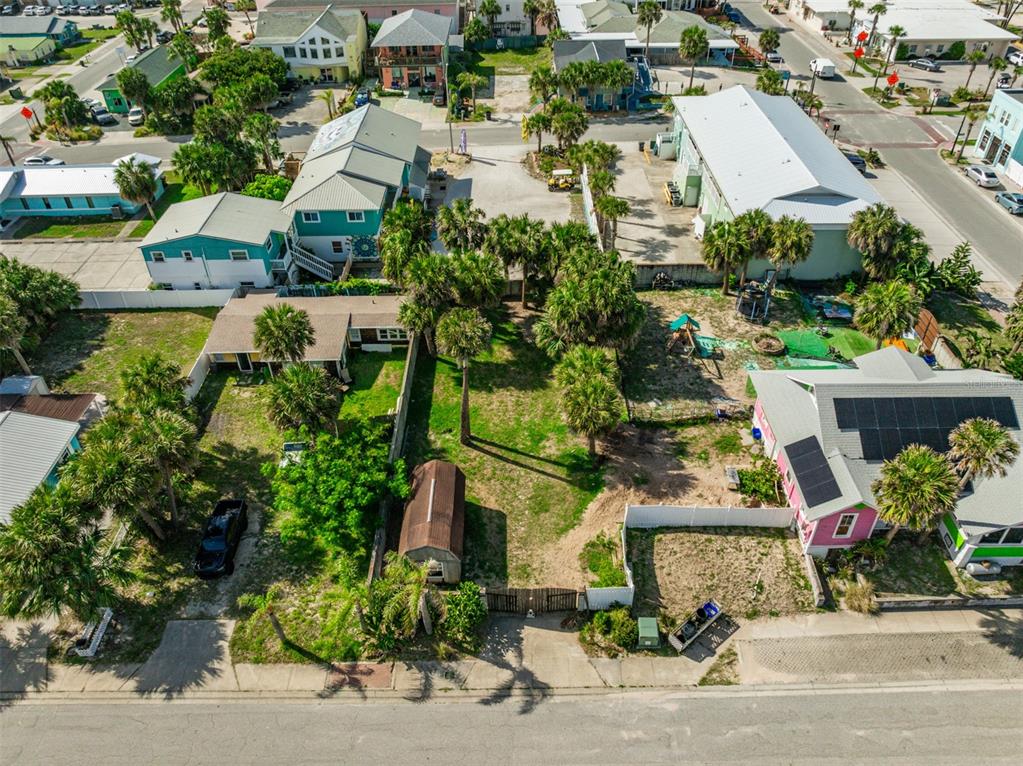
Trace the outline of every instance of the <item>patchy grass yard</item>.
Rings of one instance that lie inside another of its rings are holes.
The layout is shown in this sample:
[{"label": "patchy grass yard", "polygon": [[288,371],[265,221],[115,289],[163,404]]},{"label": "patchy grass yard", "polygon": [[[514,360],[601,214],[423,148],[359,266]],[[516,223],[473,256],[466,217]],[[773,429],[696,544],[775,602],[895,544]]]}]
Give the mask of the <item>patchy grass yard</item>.
[{"label": "patchy grass yard", "polygon": [[464,577],[495,585],[559,585],[559,571],[541,569],[539,553],[578,524],[586,507],[603,486],[603,469],[591,462],[581,438],[569,432],[561,417],[557,393],[550,377],[552,361],[523,338],[521,327],[506,315],[497,316],[492,349],[473,363],[470,372],[473,444],[465,447],[459,443],[460,370],[451,360],[422,353],[417,363],[409,422],[409,462],[411,466],[432,458],[446,459],[460,466],[467,476],[467,498]]},{"label": "patchy grass yard", "polygon": [[698,682],[698,686],[722,686],[739,684],[738,663],[738,656],[734,646],[729,646],[717,657],[707,672]]},{"label": "patchy grass yard", "polygon": [[473,52],[465,54],[470,71],[487,76],[496,75],[517,75],[530,74],[539,66],[552,64],[553,56],[552,51],[548,46],[544,45],[536,48],[509,49],[498,51],[489,51]]},{"label": "patchy grass yard", "polygon": [[203,347],[217,311],[216,307],[192,309],[111,312],[91,311],[65,312],[58,320],[46,343],[33,354],[31,362],[34,371],[44,376],[55,390],[73,392],[96,392],[115,398],[120,393],[119,373],[144,353],[155,351],[180,364],[183,374],[187,372]]},{"label": "patchy grass yard", "polygon": [[117,36],[118,30],[111,28],[103,28],[99,29],[81,29],[82,40],[76,44],[65,47],[57,51],[54,58],[58,61],[75,61],[91,52],[113,37]]},{"label": "patchy grass yard", "polygon": [[353,381],[350,390],[345,394],[340,414],[341,421],[358,416],[373,418],[386,415],[395,409],[400,391],[407,351],[403,347],[388,353],[361,351],[352,352],[349,360],[348,369]]},{"label": "patchy grass yard", "polygon": [[1004,335],[1004,330],[985,308],[976,300],[970,300],[953,293],[935,292],[928,298],[927,306],[932,312],[943,333],[958,349],[972,342],[971,334],[990,339],[996,352],[1008,350],[1011,345]]},{"label": "patchy grass yard", "polygon": [[[164,214],[171,205],[179,202],[192,200],[203,196],[201,189],[191,184],[183,184],[175,172],[165,174],[166,189],[164,193],[153,205],[157,220]],[[145,217],[137,223],[130,233],[131,237],[143,238],[151,231],[155,224],[154,220],[148,216],[148,211],[144,211]]]},{"label": "patchy grass yard", "polygon": [[813,610],[812,592],[800,560],[800,545],[787,529],[722,527],[718,528],[684,529],[630,530],[628,534],[629,557],[636,585],[634,612],[637,616],[662,616],[674,623],[708,598],[716,599],[727,612],[737,617],[777,616]]},{"label": "patchy grass yard", "polygon": [[111,239],[117,236],[126,225],[126,220],[115,220],[107,216],[55,217],[36,216],[26,218],[13,234],[15,239]]}]

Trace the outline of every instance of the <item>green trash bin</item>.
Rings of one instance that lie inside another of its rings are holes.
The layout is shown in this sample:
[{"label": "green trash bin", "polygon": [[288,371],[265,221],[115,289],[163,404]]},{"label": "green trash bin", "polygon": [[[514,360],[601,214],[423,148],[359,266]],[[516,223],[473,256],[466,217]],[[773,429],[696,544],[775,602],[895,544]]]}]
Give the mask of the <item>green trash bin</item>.
[{"label": "green trash bin", "polygon": [[658,648],[660,643],[659,637],[659,633],[656,619],[651,617],[640,617],[637,622],[638,624],[638,637],[637,648]]}]

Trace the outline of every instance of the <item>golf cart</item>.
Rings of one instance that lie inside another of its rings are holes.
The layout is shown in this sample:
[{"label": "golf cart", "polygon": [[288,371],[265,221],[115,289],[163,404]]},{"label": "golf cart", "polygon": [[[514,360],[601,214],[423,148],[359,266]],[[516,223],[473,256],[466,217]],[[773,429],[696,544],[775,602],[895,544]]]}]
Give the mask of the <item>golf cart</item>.
[{"label": "golf cart", "polygon": [[577,179],[574,172],[570,169],[557,169],[552,171],[547,180],[548,191],[570,191],[574,189],[577,184]]}]

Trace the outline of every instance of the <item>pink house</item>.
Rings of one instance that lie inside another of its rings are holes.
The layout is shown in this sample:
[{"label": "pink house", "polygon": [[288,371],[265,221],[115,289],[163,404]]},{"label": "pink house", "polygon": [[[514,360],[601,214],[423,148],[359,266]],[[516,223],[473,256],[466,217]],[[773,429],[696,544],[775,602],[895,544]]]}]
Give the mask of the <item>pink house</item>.
[{"label": "pink house", "polygon": [[[885,460],[893,459],[907,444],[924,444],[942,453],[948,450],[948,433],[964,420],[979,416],[997,420],[1018,439],[1023,387],[1011,378],[981,370],[934,371],[918,356],[891,347],[856,358],[856,368],[756,371],[749,373],[757,394],[752,425],[760,431],[765,454],[777,463],[788,502],[793,509],[804,549],[818,557],[835,548],[847,548],[887,525],[878,518],[871,486]],[[953,522],[1000,530],[1023,522],[1023,511],[1005,512],[1006,480],[979,482],[960,498]]]},{"label": "pink house", "polygon": [[454,20],[443,16],[430,14],[415,8],[384,20],[370,47],[380,74],[380,82],[387,88],[404,90],[412,88],[435,87],[445,82],[445,66],[447,58],[449,37],[455,28]]}]

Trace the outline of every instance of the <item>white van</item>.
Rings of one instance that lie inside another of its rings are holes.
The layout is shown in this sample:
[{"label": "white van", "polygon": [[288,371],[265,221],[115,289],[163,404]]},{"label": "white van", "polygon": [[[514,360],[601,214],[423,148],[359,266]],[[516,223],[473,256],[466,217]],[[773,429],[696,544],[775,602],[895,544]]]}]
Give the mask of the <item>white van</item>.
[{"label": "white van", "polygon": [[820,78],[827,79],[834,77],[836,68],[834,62],[826,58],[816,58],[809,62],[810,70]]}]

